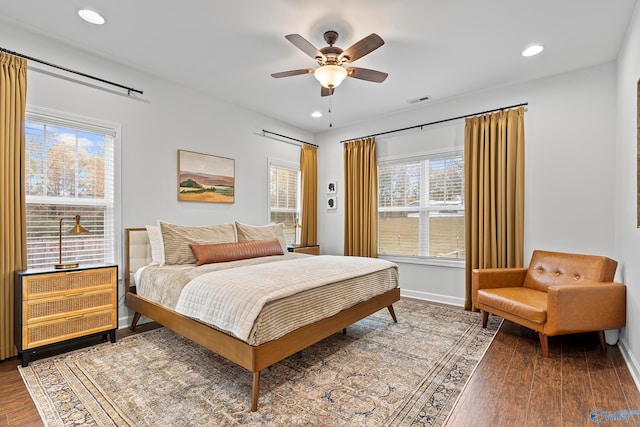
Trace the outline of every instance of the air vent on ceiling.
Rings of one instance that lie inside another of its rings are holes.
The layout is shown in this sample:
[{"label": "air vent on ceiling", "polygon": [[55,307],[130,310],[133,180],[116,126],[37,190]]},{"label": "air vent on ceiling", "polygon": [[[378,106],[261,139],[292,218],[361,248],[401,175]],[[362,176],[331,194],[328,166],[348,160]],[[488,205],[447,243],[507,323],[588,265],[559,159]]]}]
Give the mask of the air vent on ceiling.
[{"label": "air vent on ceiling", "polygon": [[409,101],[409,103],[413,104],[425,101],[430,99],[430,96],[425,96],[415,99]]}]

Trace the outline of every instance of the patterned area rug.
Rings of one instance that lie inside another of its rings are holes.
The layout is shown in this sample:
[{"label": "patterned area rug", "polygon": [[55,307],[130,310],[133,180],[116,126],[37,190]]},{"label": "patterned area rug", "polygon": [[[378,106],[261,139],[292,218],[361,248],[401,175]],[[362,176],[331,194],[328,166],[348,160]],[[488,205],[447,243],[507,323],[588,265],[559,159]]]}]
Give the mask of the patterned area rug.
[{"label": "patterned area rug", "polygon": [[113,344],[107,343],[30,363],[29,367],[19,369],[45,423],[51,426],[95,425],[100,426],[222,426],[233,425],[276,426],[288,425],[355,426],[442,425],[469,377],[495,335],[500,323],[498,318],[491,316],[489,328],[481,329],[481,314],[403,299],[394,305],[400,323],[393,324],[387,310],[383,310],[349,327],[346,335],[336,334],[309,348],[262,371],[258,412],[249,412],[252,374],[165,328],[126,337]]}]

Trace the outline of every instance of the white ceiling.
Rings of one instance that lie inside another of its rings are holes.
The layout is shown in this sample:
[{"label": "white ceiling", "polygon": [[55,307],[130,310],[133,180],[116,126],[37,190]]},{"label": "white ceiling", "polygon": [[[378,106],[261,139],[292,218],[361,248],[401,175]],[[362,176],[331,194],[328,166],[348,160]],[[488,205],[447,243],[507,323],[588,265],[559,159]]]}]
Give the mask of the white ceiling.
[{"label": "white ceiling", "polygon": [[[270,73],[315,66],[314,61],[284,38],[285,34],[298,33],[319,48],[326,46],[322,36],[325,30],[336,30],[341,35],[336,45],[344,49],[373,32],[385,39],[385,45],[357,61],[352,65],[389,72],[387,80],[380,84],[347,78],[331,98],[334,128],[382,115],[497,86],[530,80],[614,60],[637,0],[269,0],[212,1],[208,0],[113,0],[109,1],[91,0],[53,1],[49,0],[0,0],[0,18],[86,51],[198,90],[313,132],[329,130],[329,97],[320,97],[320,84],[310,74],[274,80]],[[95,26],[81,20],[75,12],[84,7],[99,11],[108,20],[105,25]],[[533,42],[544,45],[545,51],[536,57],[524,58],[519,53]],[[324,117],[316,120],[309,115],[315,110],[323,111]],[[428,95],[431,100],[415,104],[409,102]],[[56,64],[55,55],[42,59]],[[100,75],[109,81],[114,76]]]}]

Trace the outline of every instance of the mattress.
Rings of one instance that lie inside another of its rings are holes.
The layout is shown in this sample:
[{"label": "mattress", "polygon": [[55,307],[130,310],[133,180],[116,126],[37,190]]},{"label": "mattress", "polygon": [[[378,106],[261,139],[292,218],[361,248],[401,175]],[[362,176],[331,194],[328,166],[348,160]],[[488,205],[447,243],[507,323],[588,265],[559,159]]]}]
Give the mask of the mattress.
[{"label": "mattress", "polygon": [[[335,257],[324,255],[317,257],[301,254],[287,253],[283,256],[273,256],[221,263],[208,264],[197,267],[190,265],[163,266],[149,265],[136,273],[137,294],[174,311],[177,306],[187,307],[187,315],[199,319],[191,314],[194,310],[188,311],[189,304],[179,302],[185,288],[191,283],[201,282],[208,277],[215,277],[217,272],[225,271],[217,276],[228,279],[237,274],[244,278],[240,284],[229,284],[229,286],[241,286],[246,282],[252,284],[245,289],[252,291],[262,286],[262,282],[268,282],[265,273],[265,264],[286,262],[306,257],[317,258],[312,261],[297,261],[298,265],[306,262],[308,272],[303,271],[291,275],[287,278],[298,290],[290,294],[281,290],[279,295],[287,295],[273,300],[266,299],[255,319],[240,318],[236,321],[229,321],[218,324],[200,320],[211,326],[233,335],[251,345],[259,345],[278,338],[300,327],[333,315],[368,299],[398,287],[398,273],[396,264],[382,260],[360,259],[361,262],[376,263],[375,271],[363,274],[357,272],[345,276],[344,272],[332,275],[343,279],[329,282],[313,279],[309,272],[309,265],[328,266],[344,264],[347,259],[358,261],[357,257]],[[235,323],[251,322],[249,333],[238,333]],[[213,314],[230,307],[217,306],[212,309]],[[230,310],[241,312],[244,308],[241,303],[238,307]],[[333,268],[327,268],[327,277],[331,276]],[[255,269],[258,275],[248,275]],[[218,286],[224,288],[224,280]]]}]

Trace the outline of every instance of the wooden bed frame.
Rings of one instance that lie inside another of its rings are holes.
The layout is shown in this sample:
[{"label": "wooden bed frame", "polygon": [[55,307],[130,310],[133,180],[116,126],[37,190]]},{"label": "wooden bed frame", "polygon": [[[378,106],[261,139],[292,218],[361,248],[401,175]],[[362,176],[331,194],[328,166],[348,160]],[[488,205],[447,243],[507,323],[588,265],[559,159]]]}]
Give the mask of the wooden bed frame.
[{"label": "wooden bed frame", "polygon": [[[142,266],[132,262],[132,252],[137,252],[139,258],[144,259],[147,264],[151,262],[150,248],[142,249],[145,239],[148,247],[148,239],[145,228],[125,228],[125,287],[126,291],[125,304],[135,312],[130,329],[134,330],[142,314],[143,315],[231,361],[253,373],[251,401],[251,411],[257,411],[261,370],[270,366],[318,342],[356,322],[386,307],[395,323],[398,323],[392,304],[400,300],[400,289],[396,288],[340,312],[335,315],[297,329],[275,340],[256,346],[250,345],[234,337],[137,295],[131,279],[136,269]],[[136,232],[136,247],[132,247],[132,236]]]}]

